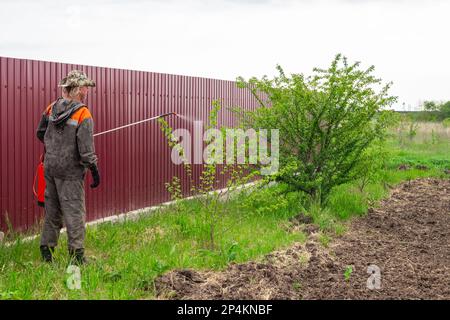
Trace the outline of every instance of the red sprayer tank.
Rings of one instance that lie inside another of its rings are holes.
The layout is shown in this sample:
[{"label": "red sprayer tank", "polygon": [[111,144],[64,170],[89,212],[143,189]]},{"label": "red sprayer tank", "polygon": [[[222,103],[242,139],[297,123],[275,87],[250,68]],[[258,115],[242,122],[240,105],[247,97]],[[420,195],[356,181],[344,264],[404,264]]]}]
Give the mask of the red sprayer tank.
[{"label": "red sprayer tank", "polygon": [[33,192],[36,198],[38,206],[44,207],[45,182],[44,173],[43,155],[42,154],[41,159],[41,160],[37,167],[36,174],[34,180],[33,188]]}]

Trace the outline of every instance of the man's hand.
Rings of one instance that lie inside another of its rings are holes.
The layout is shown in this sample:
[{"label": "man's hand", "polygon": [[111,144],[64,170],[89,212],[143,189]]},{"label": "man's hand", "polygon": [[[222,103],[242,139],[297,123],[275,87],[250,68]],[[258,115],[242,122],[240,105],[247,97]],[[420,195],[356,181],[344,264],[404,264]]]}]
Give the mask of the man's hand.
[{"label": "man's hand", "polygon": [[100,177],[98,169],[96,165],[94,165],[89,168],[91,172],[93,180],[93,183],[89,186],[92,188],[97,188],[99,186],[100,182]]}]

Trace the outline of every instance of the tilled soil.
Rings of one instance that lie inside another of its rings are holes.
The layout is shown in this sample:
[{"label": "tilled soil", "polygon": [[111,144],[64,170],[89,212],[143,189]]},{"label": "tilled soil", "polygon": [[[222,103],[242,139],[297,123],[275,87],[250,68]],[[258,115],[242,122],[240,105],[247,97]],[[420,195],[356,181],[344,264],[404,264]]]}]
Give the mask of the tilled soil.
[{"label": "tilled soil", "polygon": [[254,261],[242,264],[232,264],[221,272],[207,271],[181,270],[172,271],[157,279],[155,284],[159,298],[190,299],[450,299],[450,180],[420,179],[400,185],[392,191],[390,198],[381,202],[377,208],[372,208],[364,217],[353,219],[345,235],[334,239],[326,249],[317,241],[317,228],[301,216],[297,220],[292,232],[302,230],[310,236],[305,244],[296,243],[288,249],[275,252],[268,255],[260,261]]}]

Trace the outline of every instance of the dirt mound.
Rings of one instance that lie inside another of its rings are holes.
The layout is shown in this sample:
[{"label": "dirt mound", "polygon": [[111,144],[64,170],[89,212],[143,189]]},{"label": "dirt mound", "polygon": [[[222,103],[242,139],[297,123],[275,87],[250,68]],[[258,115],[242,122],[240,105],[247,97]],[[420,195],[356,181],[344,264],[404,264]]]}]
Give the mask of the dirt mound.
[{"label": "dirt mound", "polygon": [[297,244],[287,250],[276,252],[265,257],[264,261],[256,262],[251,262],[243,264],[231,264],[224,272],[199,272],[191,270],[175,270],[159,278],[156,282],[156,288],[160,298],[193,299],[289,299],[296,295],[297,293],[292,285],[292,279],[299,277],[298,270],[291,267],[299,262],[299,252],[306,250],[301,244]]},{"label": "dirt mound", "polygon": [[287,231],[292,232],[299,232],[299,231],[303,232],[308,235],[312,235],[311,234],[319,231],[319,229],[316,225],[312,224],[313,220],[311,216],[306,216],[302,213],[299,214],[289,219],[289,225],[287,229]]},{"label": "dirt mound", "polygon": [[322,247],[316,239],[316,233],[312,231],[306,244],[296,244],[286,250],[278,251],[268,255],[261,261],[230,265],[226,270],[219,272],[208,271],[176,270],[164,275],[155,281],[159,298],[193,299],[450,299],[450,180],[422,179],[406,183],[393,190],[390,198],[381,202],[380,206],[369,210],[366,216],[353,220],[347,233],[342,237],[334,239],[328,248]]}]

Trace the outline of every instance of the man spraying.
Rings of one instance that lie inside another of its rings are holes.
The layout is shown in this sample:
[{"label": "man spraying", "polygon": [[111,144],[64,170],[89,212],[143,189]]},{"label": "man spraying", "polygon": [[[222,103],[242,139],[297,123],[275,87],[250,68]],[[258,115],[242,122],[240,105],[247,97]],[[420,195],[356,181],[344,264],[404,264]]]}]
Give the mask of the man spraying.
[{"label": "man spraying", "polygon": [[87,77],[82,71],[74,70],[62,79],[59,85],[62,89],[62,96],[48,106],[42,115],[37,131],[37,136],[44,144],[45,151],[44,162],[44,172],[46,185],[45,194],[45,213],[44,224],[41,236],[40,249],[43,260],[47,262],[52,262],[52,254],[58,242],[59,235],[64,222],[67,230],[69,255],[72,261],[78,264],[82,264],[86,262],[84,255],[85,221],[85,199],[84,180],[88,168],[91,172],[93,180],[90,188],[97,188],[100,182],[93,136],[93,118],[84,102],[90,87],[95,87],[95,82]]}]

